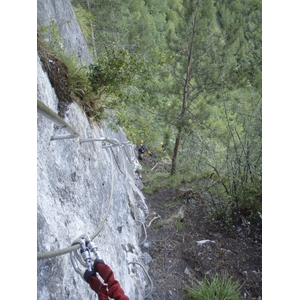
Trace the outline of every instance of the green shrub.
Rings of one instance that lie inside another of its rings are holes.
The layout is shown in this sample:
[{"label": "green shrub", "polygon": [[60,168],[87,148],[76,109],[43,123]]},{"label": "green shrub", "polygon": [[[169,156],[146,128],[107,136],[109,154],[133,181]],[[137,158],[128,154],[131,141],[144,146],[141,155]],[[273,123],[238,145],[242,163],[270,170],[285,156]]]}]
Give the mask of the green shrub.
[{"label": "green shrub", "polygon": [[[55,25],[53,20],[51,20],[51,25],[46,27],[47,26],[42,26],[38,27],[38,45],[43,48],[43,52],[51,56],[55,56],[58,60],[67,66],[69,87],[73,93],[77,96],[81,98],[88,92],[89,87],[89,83],[87,73],[87,69],[77,56],[73,54],[68,53],[63,49],[62,44],[63,39],[58,29]],[[39,54],[41,55],[41,50]]]},{"label": "green shrub", "polygon": [[88,83],[89,85],[87,74],[87,69],[77,56],[65,52],[61,52],[56,54],[57,58],[62,62],[68,67],[68,72],[69,86],[71,90],[74,94],[82,99],[88,91]]},{"label": "green shrub", "polygon": [[193,287],[186,287],[189,296],[196,300],[241,300],[242,298],[240,292],[241,287],[237,283],[233,282],[232,278],[225,275],[220,276],[215,274],[210,280],[206,278],[203,281],[202,285],[198,285]]},{"label": "green shrub", "polygon": [[247,220],[251,222],[255,222],[259,218],[259,214],[262,210],[262,183],[261,176],[256,176],[258,177],[254,177],[252,181],[247,182],[237,190],[237,194],[240,198],[239,205],[239,210],[242,216]]},{"label": "green shrub", "polygon": [[181,231],[183,229],[184,225],[184,224],[181,220],[177,219],[176,221],[175,219],[174,225],[178,231]]},{"label": "green shrub", "polygon": [[97,62],[89,65],[89,79],[92,90],[96,93],[102,93],[104,89],[109,90],[111,92],[116,93],[120,92],[121,87],[131,85],[135,83],[138,77],[142,77],[145,79],[149,79],[151,74],[146,65],[144,60],[140,60],[136,54],[131,54],[125,49],[117,49],[118,46],[114,43],[109,44],[104,44],[105,52],[99,54]]},{"label": "green shrub", "polygon": [[224,194],[222,194],[218,191],[218,187],[216,187],[207,195],[206,200],[206,205],[213,219],[217,221],[221,221],[223,224],[231,226],[234,222],[233,217],[235,210],[235,203],[233,202],[231,197]]}]

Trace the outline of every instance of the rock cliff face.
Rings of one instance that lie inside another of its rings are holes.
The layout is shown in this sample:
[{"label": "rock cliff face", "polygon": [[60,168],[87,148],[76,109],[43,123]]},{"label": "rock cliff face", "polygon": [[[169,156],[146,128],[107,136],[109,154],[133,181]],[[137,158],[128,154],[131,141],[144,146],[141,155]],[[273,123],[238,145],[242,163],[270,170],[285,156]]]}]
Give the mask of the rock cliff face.
[{"label": "rock cliff face", "polygon": [[[83,62],[88,63],[92,63],[93,61],[88,49],[87,45],[81,30],[74,12],[71,4],[70,0],[37,0],[37,4],[38,22],[45,26],[49,26],[51,23],[51,19],[53,19],[56,27],[60,30],[61,35],[64,39],[63,43],[64,48],[70,53],[73,53],[79,57]],[[70,21],[70,24],[65,22]]]},{"label": "rock cliff face", "polygon": [[[64,140],[49,141],[52,136],[58,133],[59,128],[42,115],[37,114],[37,239],[37,252],[40,253],[69,247],[73,241],[83,234],[92,235],[100,225],[106,213],[109,203],[111,190],[113,186],[112,200],[109,212],[101,232],[94,240],[102,257],[115,273],[115,277],[120,283],[126,294],[131,300],[144,298],[147,281],[144,271],[139,265],[127,264],[132,261],[141,262],[142,253],[139,245],[143,240],[144,234],[141,224],[138,220],[144,218],[146,208],[143,195],[138,187],[134,166],[131,160],[134,156],[133,146],[106,148],[102,148],[102,142],[79,143],[80,139],[91,137],[105,137],[109,139],[115,138],[120,142],[127,142],[126,137],[120,128],[117,133],[111,130],[104,124],[101,128],[95,124],[91,124],[82,110],[76,103],[72,103],[66,112],[64,120],[79,133],[79,138]],[[74,270],[68,253],[61,256],[37,261],[37,299],[97,299],[96,295]],[[37,58],[37,98],[57,113],[58,100],[47,75],[43,70],[39,58]],[[44,11],[54,18],[61,13],[58,9],[58,4],[69,8],[65,11],[69,14],[70,1],[44,1],[38,0],[38,4],[42,4]],[[82,57],[89,57],[83,50]],[[79,26],[72,22],[72,26]],[[71,30],[77,32],[79,28]],[[56,7],[55,13],[51,10]]]}]

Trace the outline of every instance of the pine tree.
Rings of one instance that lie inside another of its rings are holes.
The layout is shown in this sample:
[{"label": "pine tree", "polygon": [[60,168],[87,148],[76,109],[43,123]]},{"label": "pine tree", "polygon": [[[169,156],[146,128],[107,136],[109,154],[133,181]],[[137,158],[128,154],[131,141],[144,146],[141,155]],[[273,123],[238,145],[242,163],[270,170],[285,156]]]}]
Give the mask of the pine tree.
[{"label": "pine tree", "polygon": [[[170,42],[170,46],[177,54],[178,58],[172,68],[172,73],[176,86],[180,87],[181,91],[182,103],[181,110],[176,119],[176,125],[177,131],[175,144],[173,152],[171,174],[173,176],[176,172],[176,162],[180,143],[184,130],[190,126],[192,117],[198,112],[194,105],[198,103],[199,98],[208,94],[212,91],[220,88],[220,80],[224,78],[225,74],[224,69],[226,67],[225,60],[225,55],[223,51],[224,43],[215,25],[215,9],[212,0],[197,1],[185,0],[183,3],[183,9],[177,12],[181,18],[179,27],[176,36],[178,40],[174,43]],[[203,114],[203,112],[199,112],[199,115]]]}]

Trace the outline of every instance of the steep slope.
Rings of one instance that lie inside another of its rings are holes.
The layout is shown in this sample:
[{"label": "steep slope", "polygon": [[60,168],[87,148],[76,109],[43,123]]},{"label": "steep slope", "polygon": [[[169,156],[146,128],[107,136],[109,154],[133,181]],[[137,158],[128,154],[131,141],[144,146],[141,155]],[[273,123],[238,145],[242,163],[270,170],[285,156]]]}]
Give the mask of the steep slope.
[{"label": "steep slope", "polygon": [[[80,139],[91,137],[105,137],[109,139],[117,139],[120,143],[128,141],[120,128],[118,132],[111,131],[105,124],[101,128],[95,124],[91,124],[82,110],[75,102],[68,106],[64,119],[69,124],[79,133],[79,137],[74,139],[50,141],[51,136],[64,132],[42,115],[37,114],[37,253],[42,253],[69,247],[73,241],[83,234],[93,235],[104,219],[103,227],[100,233],[94,240],[104,260],[113,270],[117,279],[130,299],[143,299],[148,282],[142,267],[128,263],[134,261],[142,263],[141,258],[142,253],[139,245],[144,235],[141,223],[136,221],[144,219],[144,212],[147,208],[144,202],[144,196],[138,188],[132,160],[134,153],[133,146],[106,148],[102,148],[102,142],[80,143]],[[38,299],[95,299],[96,295],[75,271],[71,264],[69,254],[38,260],[37,265],[37,291]],[[65,22],[71,15],[75,16],[69,0],[49,1],[42,1],[38,0],[39,19],[48,22],[50,17],[58,23]],[[58,99],[47,75],[42,68],[41,62],[38,56],[37,61],[37,98],[55,112],[58,112]],[[66,31],[60,31],[65,40],[65,44],[69,51],[75,50],[85,62],[91,61],[85,42],[78,33],[80,29],[77,22],[71,20],[71,24],[65,24]],[[110,210],[105,220],[105,216],[110,204]],[[110,203],[111,190],[112,195]]]},{"label": "steep slope", "polygon": [[[101,148],[101,142],[84,143],[80,144],[79,139],[50,141],[51,136],[57,131],[53,123],[42,116],[38,114],[37,155],[37,190],[38,252],[42,252],[69,247],[74,240],[84,233],[91,235],[96,231],[104,217],[108,207],[112,184],[113,190],[111,208],[100,235],[94,240],[105,261],[110,265],[124,289],[132,299],[142,299],[143,287],[145,283],[142,269],[134,271],[131,265],[126,264],[131,261],[138,261],[141,254],[139,243],[142,235],[141,224],[135,221],[144,216],[143,212],[139,207],[138,201],[144,202],[144,197],[135,184],[135,175],[133,171],[133,166],[129,160],[132,155],[132,148]],[[68,254],[61,257],[38,261],[38,299],[89,299],[93,297],[93,293],[86,284],[73,269]],[[77,104],[72,103],[67,111],[65,120],[78,131],[81,138],[98,137],[116,138],[123,143],[126,139],[121,130],[117,133],[113,132],[105,127],[102,129],[97,126],[91,126],[86,117]],[[54,110],[58,102],[48,79],[38,61],[38,98]]]}]

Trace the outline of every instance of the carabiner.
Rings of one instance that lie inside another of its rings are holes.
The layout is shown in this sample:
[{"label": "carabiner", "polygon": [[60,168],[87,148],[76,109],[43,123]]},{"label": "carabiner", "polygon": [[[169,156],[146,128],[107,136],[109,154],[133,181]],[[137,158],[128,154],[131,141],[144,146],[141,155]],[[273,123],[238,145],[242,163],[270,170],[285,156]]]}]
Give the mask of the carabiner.
[{"label": "carabiner", "polygon": [[98,253],[98,248],[91,240],[88,236],[84,235],[83,235],[79,238],[85,239],[85,241],[86,245],[91,252],[95,255],[96,259],[102,259],[99,252]]},{"label": "carabiner", "polygon": [[[84,278],[84,273],[78,266],[78,264],[75,257],[75,253],[77,253],[77,250],[75,250],[70,252],[70,257],[73,267],[78,274],[83,278]],[[71,244],[74,245],[78,244],[83,245],[84,242],[81,240],[78,239],[76,240]]]},{"label": "carabiner", "polygon": [[[84,278],[84,271],[79,268],[77,261],[79,261],[82,266],[86,268],[90,271],[92,271],[92,263],[91,259],[90,250],[96,257],[96,259],[101,259],[101,257],[98,251],[98,249],[95,245],[87,235],[83,234],[71,244],[73,245],[71,246],[79,244],[81,248],[72,251],[70,252],[70,256],[72,264],[76,272],[83,278]],[[78,252],[80,249],[80,253]]]}]

